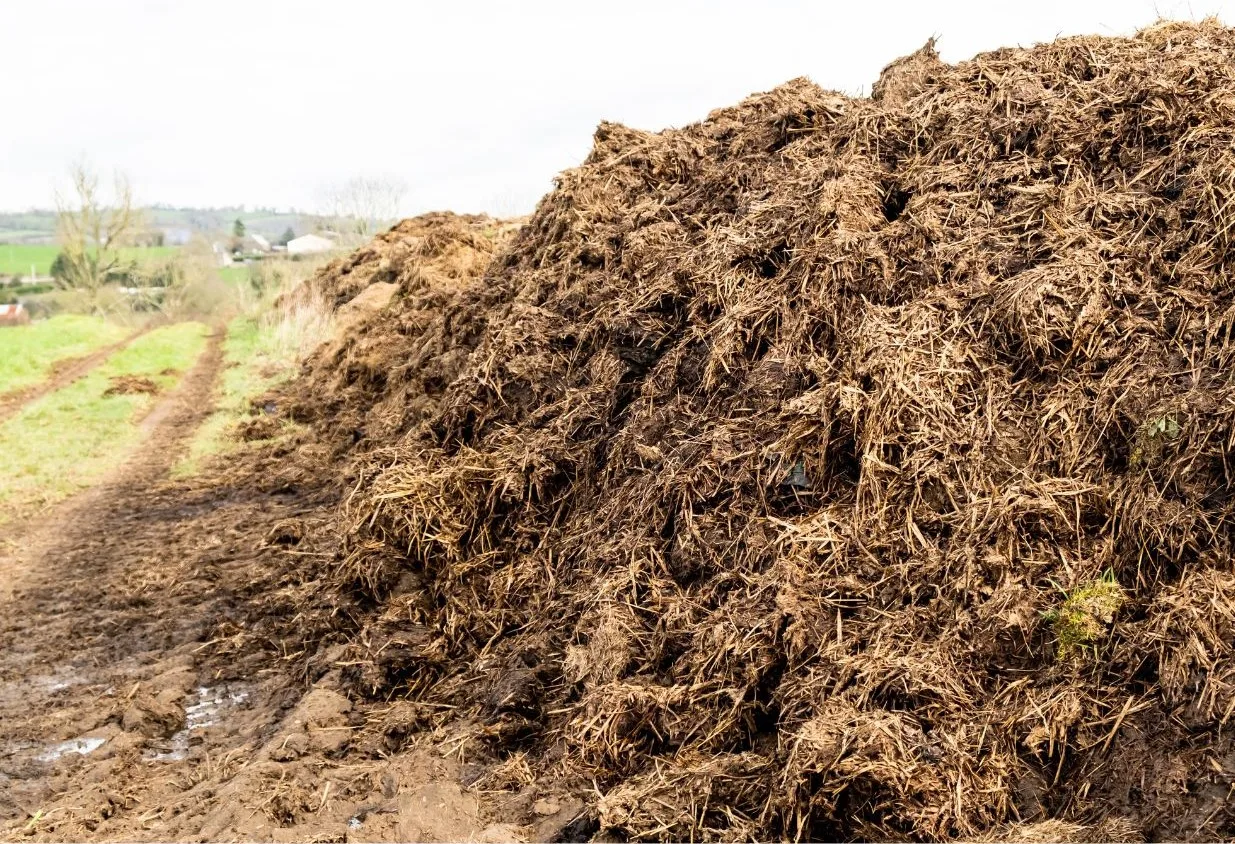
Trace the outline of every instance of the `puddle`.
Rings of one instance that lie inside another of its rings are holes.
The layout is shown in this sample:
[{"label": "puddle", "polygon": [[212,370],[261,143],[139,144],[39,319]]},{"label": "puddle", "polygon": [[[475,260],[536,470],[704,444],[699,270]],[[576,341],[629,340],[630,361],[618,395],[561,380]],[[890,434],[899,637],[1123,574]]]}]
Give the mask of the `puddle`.
[{"label": "puddle", "polygon": [[0,702],[7,703],[30,700],[32,694],[41,697],[52,697],[67,689],[89,683],[89,679],[86,675],[78,672],[72,667],[63,667],[50,673],[26,677],[0,683]]},{"label": "puddle", "polygon": [[158,761],[178,761],[186,757],[193,733],[214,725],[219,722],[226,711],[248,700],[249,692],[241,688],[231,686],[197,687],[185,708],[185,726],[171,737],[162,749],[147,751],[146,758]]},{"label": "puddle", "polygon": [[36,756],[36,760],[42,762],[50,762],[55,761],[69,754],[87,755],[100,747],[106,742],[104,738],[79,738],[66,741],[52,746]]},{"label": "puddle", "polygon": [[196,702],[186,706],[186,731],[204,728],[217,723],[219,715],[224,711],[246,701],[250,695],[247,691],[226,686],[212,688],[199,686],[195,695]]}]

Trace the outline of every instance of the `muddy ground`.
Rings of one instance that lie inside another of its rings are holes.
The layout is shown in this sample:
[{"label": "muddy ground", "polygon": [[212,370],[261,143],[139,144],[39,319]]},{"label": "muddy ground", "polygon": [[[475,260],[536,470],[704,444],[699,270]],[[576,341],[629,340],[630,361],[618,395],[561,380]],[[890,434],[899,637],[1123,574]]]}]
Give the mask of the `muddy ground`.
[{"label": "muddy ground", "polygon": [[469,765],[448,747],[426,745],[410,752],[385,753],[379,741],[366,752],[354,753],[375,713],[358,709],[335,690],[339,669],[330,666],[310,683],[291,656],[275,652],[228,661],[217,657],[220,630],[244,631],[243,603],[274,569],[268,563],[280,554],[311,553],[264,539],[277,524],[300,523],[338,504],[339,490],[312,481],[266,485],[168,481],[169,470],[212,407],[211,394],[221,365],[220,336],[214,336],[202,358],[175,391],[163,397],[144,422],[145,444],[107,481],[14,530],[0,554],[0,839],[75,840],[477,840],[550,839],[568,836],[579,802],[531,787],[499,796],[464,787]]}]

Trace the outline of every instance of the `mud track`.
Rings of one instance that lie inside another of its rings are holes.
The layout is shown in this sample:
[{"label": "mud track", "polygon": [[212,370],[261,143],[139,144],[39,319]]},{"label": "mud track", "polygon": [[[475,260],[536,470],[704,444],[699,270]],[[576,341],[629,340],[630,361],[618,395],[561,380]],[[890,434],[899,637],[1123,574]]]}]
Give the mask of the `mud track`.
[{"label": "mud track", "polygon": [[14,415],[27,405],[57,390],[70,384],[85,375],[106,360],[114,353],[126,347],[151,329],[148,326],[115,343],[102,347],[87,355],[58,362],[53,366],[51,376],[43,382],[0,396],[0,422]]},{"label": "mud track", "polygon": [[[335,507],[338,499],[309,485],[271,490],[223,483],[169,482],[167,473],[212,407],[212,393],[221,364],[220,336],[214,336],[197,364],[143,421],[146,439],[130,460],[102,484],[58,506],[39,521],[6,538],[11,551],[0,563],[0,839],[71,840],[369,840],[504,840],[537,836],[535,828],[492,823],[502,812],[459,786],[460,764],[430,751],[344,758],[347,746],[367,718],[336,690],[337,670],[310,687],[277,658],[224,665],[208,656],[221,631],[245,625],[244,603],[264,575],[261,554],[296,554],[294,549],[262,547],[269,526]],[[562,828],[551,816],[546,832]],[[573,814],[575,807],[563,806],[557,815]]]}]

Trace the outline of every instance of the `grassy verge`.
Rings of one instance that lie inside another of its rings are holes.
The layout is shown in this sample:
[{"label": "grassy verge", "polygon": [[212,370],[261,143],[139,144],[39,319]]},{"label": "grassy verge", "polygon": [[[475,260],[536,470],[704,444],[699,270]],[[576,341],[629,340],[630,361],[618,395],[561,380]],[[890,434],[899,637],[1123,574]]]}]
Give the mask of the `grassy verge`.
[{"label": "grassy verge", "polygon": [[24,326],[0,328],[0,396],[38,383],[47,378],[55,362],[85,355],[103,346],[120,341],[130,330],[98,317],[75,315],[60,315],[44,321]]},{"label": "grassy verge", "polygon": [[221,267],[217,270],[219,277],[229,284],[236,286],[245,287],[250,284],[250,272],[249,267],[242,265],[231,265],[233,266]]},{"label": "grassy verge", "polygon": [[161,328],[140,337],[79,380],[25,407],[21,412],[0,425],[0,453],[4,453],[5,471],[0,477],[0,507],[11,510],[53,503],[99,480],[109,470],[120,463],[141,438],[138,423],[143,412],[157,400],[155,396],[140,393],[105,395],[114,378],[127,375],[151,379],[162,391],[171,388],[200,355],[205,345],[206,326],[191,321]]},{"label": "grassy verge", "polygon": [[198,473],[207,458],[240,450],[246,445],[233,436],[235,424],[248,416],[251,400],[293,375],[299,360],[297,350],[289,346],[281,335],[280,325],[267,318],[242,316],[229,323],[223,347],[224,367],[217,390],[215,410],[198,429],[190,443],[187,454],[173,469],[173,475],[181,477]]}]

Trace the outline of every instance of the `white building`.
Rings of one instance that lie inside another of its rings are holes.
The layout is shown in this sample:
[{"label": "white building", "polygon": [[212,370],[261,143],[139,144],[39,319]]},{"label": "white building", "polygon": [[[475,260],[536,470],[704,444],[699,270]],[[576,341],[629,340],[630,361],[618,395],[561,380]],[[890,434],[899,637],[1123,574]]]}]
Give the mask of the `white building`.
[{"label": "white building", "polygon": [[335,242],[325,237],[315,234],[306,234],[288,241],[287,250],[290,255],[320,253],[334,250],[336,246]]}]

